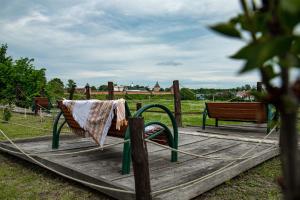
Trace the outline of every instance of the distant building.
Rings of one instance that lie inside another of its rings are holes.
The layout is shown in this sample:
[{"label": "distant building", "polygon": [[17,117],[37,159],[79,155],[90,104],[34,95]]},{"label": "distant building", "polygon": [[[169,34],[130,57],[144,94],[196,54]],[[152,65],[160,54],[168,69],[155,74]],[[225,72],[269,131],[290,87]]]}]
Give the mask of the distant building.
[{"label": "distant building", "polygon": [[172,93],[173,95],[174,91],[173,85],[169,88],[171,93]]},{"label": "distant building", "polygon": [[83,88],[75,88],[75,93],[85,93],[85,90],[87,89]]},{"label": "distant building", "polygon": [[244,91],[239,91],[236,93],[236,97],[243,98],[250,96],[249,95],[249,93],[247,91],[243,90]]},{"label": "distant building", "polygon": [[126,86],[120,85],[115,85],[114,87],[114,91],[121,92],[126,90]]},{"label": "distant building", "polygon": [[199,100],[205,100],[206,98],[205,99],[205,94],[196,94],[196,99]]},{"label": "distant building", "polygon": [[159,92],[161,87],[160,86],[158,83],[158,80],[153,88],[154,93],[155,92]]},{"label": "distant building", "polygon": [[255,99],[253,95],[251,95],[251,92],[243,90],[244,91],[239,91],[236,93],[236,97],[250,100],[254,100]]}]

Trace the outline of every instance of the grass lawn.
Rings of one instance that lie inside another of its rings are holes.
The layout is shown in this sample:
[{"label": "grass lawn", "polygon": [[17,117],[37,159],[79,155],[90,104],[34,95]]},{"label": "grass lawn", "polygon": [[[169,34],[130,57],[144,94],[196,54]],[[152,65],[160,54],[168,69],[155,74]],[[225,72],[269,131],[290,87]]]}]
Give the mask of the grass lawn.
[{"label": "grass lawn", "polygon": [[[110,199],[110,198],[96,191],[60,177],[41,168],[3,153],[0,153],[0,199]],[[197,200],[208,199],[281,199],[281,193],[275,182],[275,178],[280,175],[280,162],[279,158],[274,158],[250,170],[206,193],[196,198]],[[46,117],[42,120],[38,117],[28,115],[26,116],[19,114],[14,114],[10,122],[16,124],[4,123],[0,122],[0,128],[12,138],[22,138],[46,135],[50,135],[54,116],[50,117]],[[203,111],[204,103],[200,101],[182,101],[182,112],[195,111]],[[183,117],[183,121],[184,125],[201,125],[202,115],[189,115]],[[171,124],[165,115],[158,113],[144,113],[145,121],[152,120],[158,120]],[[159,103],[168,107],[173,111],[173,101],[163,100],[151,100],[151,103]],[[129,101],[129,105],[132,111],[134,111],[136,101]],[[140,101],[144,105],[149,103],[149,101]],[[208,124],[213,124],[214,120],[208,120]],[[31,128],[27,126],[33,126],[40,129]],[[66,127],[63,131],[67,132],[69,131]],[[17,124],[23,124],[25,126],[15,125]],[[0,140],[4,139],[2,136]]]}]

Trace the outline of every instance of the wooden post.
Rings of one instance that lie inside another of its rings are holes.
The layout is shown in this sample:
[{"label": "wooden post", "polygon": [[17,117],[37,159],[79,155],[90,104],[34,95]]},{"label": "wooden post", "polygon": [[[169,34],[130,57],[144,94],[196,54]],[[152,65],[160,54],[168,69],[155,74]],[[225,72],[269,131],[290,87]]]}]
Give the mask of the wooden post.
[{"label": "wooden post", "polygon": [[73,97],[75,90],[75,85],[73,85],[71,89],[70,87],[70,91],[68,92],[70,92],[69,96],[69,100],[72,100],[73,98]]},{"label": "wooden post", "polygon": [[174,105],[175,113],[175,117],[178,127],[182,127],[182,123],[181,108],[181,100],[179,86],[179,82],[178,80],[174,80],[173,82],[174,98]]},{"label": "wooden post", "polygon": [[257,82],[257,90],[258,92],[262,92],[262,82]]},{"label": "wooden post", "polygon": [[90,97],[90,88],[89,84],[86,84],[85,89],[85,91],[86,99],[88,99],[89,101]]},{"label": "wooden post", "polygon": [[45,97],[45,88],[43,87],[40,92],[40,96],[43,97]]},{"label": "wooden post", "polygon": [[131,147],[131,152],[135,183],[136,199],[143,200],[150,200],[151,198],[151,190],[149,170],[148,155],[146,142],[144,140],[144,121],[143,117],[138,117],[136,118],[129,118],[130,135]]},{"label": "wooden post", "polygon": [[113,100],[114,98],[114,87],[113,82],[108,82],[108,100]]},{"label": "wooden post", "polygon": [[136,102],[136,111],[137,111],[142,107],[142,103],[138,102],[137,104]]}]

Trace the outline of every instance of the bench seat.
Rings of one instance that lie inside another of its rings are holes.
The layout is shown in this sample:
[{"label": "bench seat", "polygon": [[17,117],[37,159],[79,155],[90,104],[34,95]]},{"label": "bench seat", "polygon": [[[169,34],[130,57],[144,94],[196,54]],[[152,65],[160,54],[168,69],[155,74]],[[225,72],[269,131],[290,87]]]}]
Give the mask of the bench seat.
[{"label": "bench seat", "polygon": [[248,122],[263,123],[267,123],[267,132],[271,131],[270,130],[271,123],[275,118],[277,114],[273,112],[271,107],[265,103],[257,102],[205,102],[205,109],[203,113],[203,129],[205,129],[206,121],[206,117],[213,118],[216,120],[214,125],[218,126],[218,121],[233,121]]}]

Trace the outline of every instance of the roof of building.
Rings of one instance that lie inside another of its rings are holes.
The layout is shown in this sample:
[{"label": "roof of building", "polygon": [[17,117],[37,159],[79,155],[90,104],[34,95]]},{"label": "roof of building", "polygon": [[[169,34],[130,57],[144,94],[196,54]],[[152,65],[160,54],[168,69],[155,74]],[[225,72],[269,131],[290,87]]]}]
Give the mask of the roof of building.
[{"label": "roof of building", "polygon": [[159,87],[160,89],[160,86],[158,82],[159,81],[157,81],[154,87],[155,88]]}]

